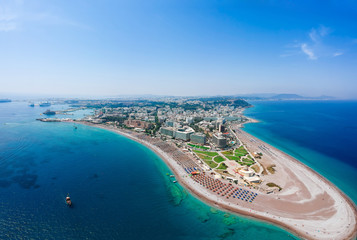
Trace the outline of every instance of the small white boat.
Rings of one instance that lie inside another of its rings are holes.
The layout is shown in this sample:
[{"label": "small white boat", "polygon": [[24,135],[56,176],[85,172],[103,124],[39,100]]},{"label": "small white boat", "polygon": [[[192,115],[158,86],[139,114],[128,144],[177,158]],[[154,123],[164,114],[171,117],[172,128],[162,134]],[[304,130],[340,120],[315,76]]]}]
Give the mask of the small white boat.
[{"label": "small white boat", "polygon": [[72,204],[71,200],[69,196],[69,193],[66,198],[66,203],[69,207],[73,205]]}]

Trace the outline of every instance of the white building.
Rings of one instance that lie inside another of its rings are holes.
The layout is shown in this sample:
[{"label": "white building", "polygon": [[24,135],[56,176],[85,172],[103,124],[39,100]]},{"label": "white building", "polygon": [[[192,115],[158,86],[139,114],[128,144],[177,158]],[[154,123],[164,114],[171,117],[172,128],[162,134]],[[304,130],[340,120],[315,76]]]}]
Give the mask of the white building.
[{"label": "white building", "polygon": [[242,177],[243,175],[243,179],[250,183],[259,183],[260,181],[260,176],[259,178],[256,174],[255,176],[255,172],[247,167],[241,169],[240,168],[239,173]]}]

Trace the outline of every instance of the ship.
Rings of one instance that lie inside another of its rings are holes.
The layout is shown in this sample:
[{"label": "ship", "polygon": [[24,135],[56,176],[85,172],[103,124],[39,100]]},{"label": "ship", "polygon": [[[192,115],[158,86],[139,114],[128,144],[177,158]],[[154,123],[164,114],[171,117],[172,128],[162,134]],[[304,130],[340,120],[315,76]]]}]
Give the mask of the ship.
[{"label": "ship", "polygon": [[66,203],[70,208],[72,205],[72,204],[71,200],[69,196],[69,195],[68,193],[66,199]]},{"label": "ship", "polygon": [[0,99],[0,103],[12,102],[11,101],[13,100],[7,99]]},{"label": "ship", "polygon": [[41,107],[46,107],[51,106],[51,103],[49,102],[43,102],[38,105]]},{"label": "ship", "polygon": [[49,109],[47,110],[42,114],[47,115],[54,115],[57,113],[54,111],[52,111]]}]

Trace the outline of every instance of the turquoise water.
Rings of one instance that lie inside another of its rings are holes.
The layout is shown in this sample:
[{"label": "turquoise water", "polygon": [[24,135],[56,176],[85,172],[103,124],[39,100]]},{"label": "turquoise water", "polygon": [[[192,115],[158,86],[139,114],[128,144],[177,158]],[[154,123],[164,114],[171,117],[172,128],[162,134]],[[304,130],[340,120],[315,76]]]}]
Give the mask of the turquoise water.
[{"label": "turquoise water", "polygon": [[[137,143],[109,131],[81,125],[76,130],[71,123],[43,123],[36,120],[45,109],[28,107],[26,103],[0,103],[0,239],[244,239],[297,239],[289,233],[275,226],[216,210],[198,200],[188,193],[178,184],[174,184],[166,174],[170,172],[164,163],[152,151]],[[64,199],[69,192],[73,202],[73,208],[67,208]],[[54,106],[50,109],[61,109],[67,106]]]},{"label": "turquoise water", "polygon": [[246,115],[261,121],[258,123],[245,124],[245,130],[255,136],[295,157],[321,174],[336,185],[342,190],[357,204],[357,189],[356,185],[357,179],[357,158],[355,153],[355,149],[357,145],[357,101],[256,101],[251,102],[255,107],[245,110]]}]

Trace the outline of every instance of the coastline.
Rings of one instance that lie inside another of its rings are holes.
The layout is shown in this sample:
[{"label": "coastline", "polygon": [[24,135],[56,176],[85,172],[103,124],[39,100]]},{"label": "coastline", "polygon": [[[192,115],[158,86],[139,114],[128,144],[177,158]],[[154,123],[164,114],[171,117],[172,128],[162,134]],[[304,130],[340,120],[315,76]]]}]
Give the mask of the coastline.
[{"label": "coastline", "polygon": [[[274,214],[269,214],[262,211],[256,207],[240,206],[226,201],[215,196],[190,178],[187,175],[182,166],[167,153],[149,142],[139,138],[132,132],[104,125],[91,124],[86,122],[79,122],[79,123],[90,126],[105,129],[114,132],[137,142],[144,145],[150,149],[161,158],[176,176],[181,185],[187,189],[193,195],[208,204],[217,208],[227,211],[267,222],[272,223],[281,227],[301,238],[312,239],[321,239],[321,236],[314,235],[304,230],[304,226],[307,221],[303,219],[296,219],[286,218],[286,216],[281,216]],[[268,146],[273,150],[279,152],[296,165],[313,175],[318,177],[326,186],[327,184],[332,191],[336,191],[346,202],[349,207],[353,210],[354,220],[354,229],[347,234],[338,234],[341,232],[336,232],[338,236],[343,235],[339,238],[335,236],[326,239],[351,239],[355,237],[357,229],[356,222],[356,209],[352,201],[341,191],[335,186],[327,180],[325,178],[294,158],[265,143]],[[267,199],[265,195],[259,203],[264,204],[265,200],[268,200],[273,195],[269,195]],[[241,130],[245,135],[251,138],[256,138]],[[298,227],[296,223],[301,223],[301,222],[305,223]]]}]

